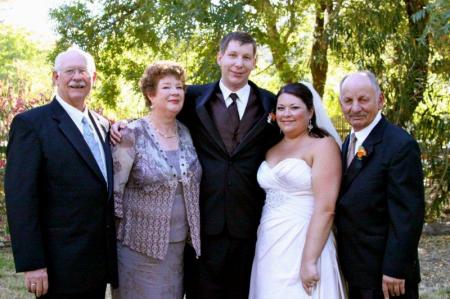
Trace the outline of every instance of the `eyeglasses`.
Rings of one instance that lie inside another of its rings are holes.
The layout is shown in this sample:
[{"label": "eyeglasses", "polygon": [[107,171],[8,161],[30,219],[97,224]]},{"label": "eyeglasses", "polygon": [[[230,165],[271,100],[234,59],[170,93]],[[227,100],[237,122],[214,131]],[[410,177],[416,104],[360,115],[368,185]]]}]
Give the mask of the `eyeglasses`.
[{"label": "eyeglasses", "polygon": [[84,68],[69,68],[62,70],[62,73],[67,76],[73,76],[78,72],[79,75],[84,76],[90,76],[90,74],[88,70]]}]

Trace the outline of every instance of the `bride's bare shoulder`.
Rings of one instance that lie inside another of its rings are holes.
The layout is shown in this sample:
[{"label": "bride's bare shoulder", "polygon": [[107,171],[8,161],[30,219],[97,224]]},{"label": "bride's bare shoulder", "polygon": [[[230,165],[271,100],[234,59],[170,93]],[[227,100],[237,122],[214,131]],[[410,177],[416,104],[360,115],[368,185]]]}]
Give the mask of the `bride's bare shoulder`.
[{"label": "bride's bare shoulder", "polygon": [[324,137],[322,138],[316,138],[316,139],[311,148],[311,152],[315,157],[319,157],[330,156],[336,158],[340,157],[340,148],[338,144],[336,142],[334,138],[330,137]]},{"label": "bride's bare shoulder", "polygon": [[316,142],[314,142],[314,145],[315,149],[326,149],[328,148],[332,150],[338,149],[339,151],[339,146],[333,137],[329,136],[326,136],[322,138],[316,138]]}]

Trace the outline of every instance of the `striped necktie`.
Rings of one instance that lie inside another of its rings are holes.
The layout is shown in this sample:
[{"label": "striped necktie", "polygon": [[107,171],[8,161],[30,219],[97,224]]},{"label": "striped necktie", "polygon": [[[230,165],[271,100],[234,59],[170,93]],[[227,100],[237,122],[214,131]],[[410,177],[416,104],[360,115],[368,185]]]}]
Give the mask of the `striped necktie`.
[{"label": "striped necktie", "polygon": [[350,141],[348,150],[347,155],[347,168],[348,168],[352,161],[355,155],[355,146],[357,139],[355,133],[352,133],[350,137]]}]

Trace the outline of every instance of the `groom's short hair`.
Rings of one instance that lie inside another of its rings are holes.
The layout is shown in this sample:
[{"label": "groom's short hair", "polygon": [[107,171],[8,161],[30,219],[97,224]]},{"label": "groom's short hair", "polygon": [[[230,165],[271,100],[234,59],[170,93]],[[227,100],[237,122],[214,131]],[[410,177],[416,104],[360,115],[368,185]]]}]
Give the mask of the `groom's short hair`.
[{"label": "groom's short hair", "polygon": [[241,45],[248,44],[252,44],[253,48],[253,53],[255,56],[256,52],[256,47],[257,47],[255,39],[248,33],[239,31],[235,31],[237,32],[233,32],[229,33],[223,37],[220,43],[220,52],[223,53],[225,52],[230,42],[234,40],[240,42]]}]

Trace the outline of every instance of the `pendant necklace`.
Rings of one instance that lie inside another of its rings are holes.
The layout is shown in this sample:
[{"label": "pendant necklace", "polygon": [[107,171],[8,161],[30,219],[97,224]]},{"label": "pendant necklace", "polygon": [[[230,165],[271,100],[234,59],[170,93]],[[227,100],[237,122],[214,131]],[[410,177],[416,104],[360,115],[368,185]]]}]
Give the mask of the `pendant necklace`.
[{"label": "pendant necklace", "polygon": [[175,125],[175,133],[172,135],[166,134],[162,132],[156,127],[152,121],[150,115],[148,118],[149,122],[157,133],[161,136],[167,139],[174,138],[178,136],[178,131],[176,123]]}]

